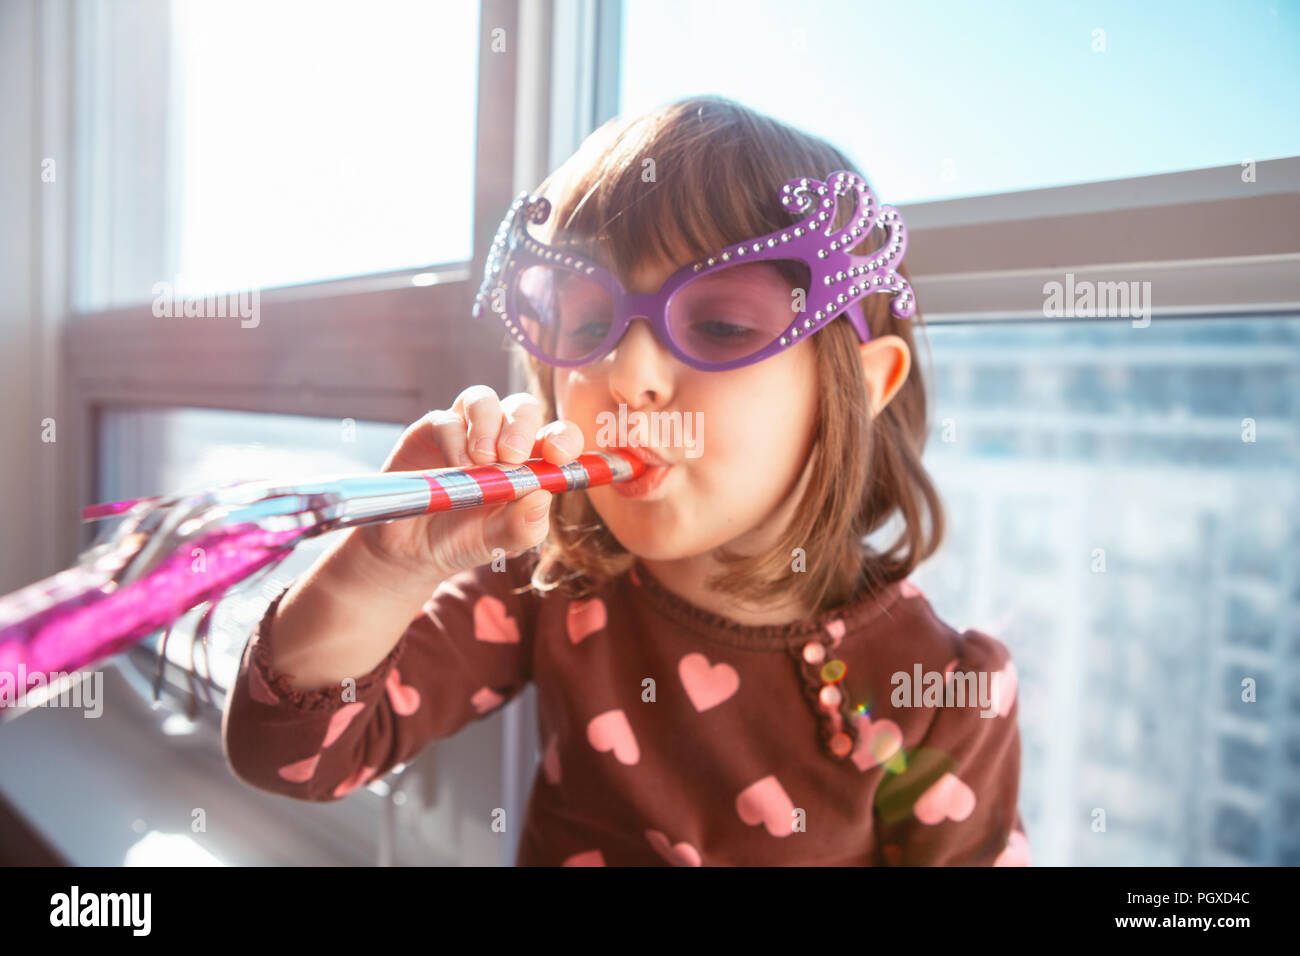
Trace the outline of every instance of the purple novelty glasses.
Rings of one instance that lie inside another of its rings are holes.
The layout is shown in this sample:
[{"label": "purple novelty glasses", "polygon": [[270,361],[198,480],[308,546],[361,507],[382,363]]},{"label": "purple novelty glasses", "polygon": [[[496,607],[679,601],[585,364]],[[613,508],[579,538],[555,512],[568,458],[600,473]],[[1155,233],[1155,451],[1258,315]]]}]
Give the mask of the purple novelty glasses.
[{"label": "purple novelty glasses", "polygon": [[[598,360],[615,348],[634,318],[648,319],[659,342],[684,364],[706,371],[724,371],[759,362],[814,334],[866,295],[890,292],[892,314],[902,320],[915,315],[915,296],[909,284],[896,270],[906,251],[906,228],[895,207],[875,205],[875,197],[863,178],[849,171],[836,171],[824,182],[806,177],[784,183],[779,200],[790,213],[804,218],[791,226],[721,250],[674,272],[654,294],[629,294],[614,274],[570,249],[538,242],[526,232],[526,223],[543,224],[552,212],[549,200],[521,192],[503,219],[487,258],[484,278],[472,310],[476,319],[486,307],[499,314],[511,337],[537,358],[556,367],[580,367]],[[852,191],[857,194],[853,219],[838,229],[834,228],[837,198]],[[880,222],[888,235],[884,244],[869,255],[849,255]],[[863,343],[871,338],[864,316],[855,309],[845,314]]]}]

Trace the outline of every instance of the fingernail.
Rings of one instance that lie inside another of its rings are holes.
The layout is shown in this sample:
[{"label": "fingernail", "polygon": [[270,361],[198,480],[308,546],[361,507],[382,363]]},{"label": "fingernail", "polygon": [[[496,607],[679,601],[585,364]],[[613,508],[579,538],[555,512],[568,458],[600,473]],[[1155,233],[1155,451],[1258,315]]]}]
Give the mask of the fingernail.
[{"label": "fingernail", "polygon": [[515,434],[506,439],[503,443],[504,447],[508,448],[521,455],[527,455],[531,450],[531,448],[523,436]]},{"label": "fingernail", "polygon": [[549,503],[535,507],[527,511],[525,516],[527,521],[535,523],[543,518],[547,513],[549,509]]},{"label": "fingernail", "polygon": [[572,438],[564,434],[560,434],[553,437],[553,443],[565,454],[572,457],[577,455],[580,450],[575,447],[576,443]]},{"label": "fingernail", "polygon": [[488,455],[492,455],[494,451],[494,441],[489,438],[481,438],[474,443],[473,448],[474,452],[481,456]]}]

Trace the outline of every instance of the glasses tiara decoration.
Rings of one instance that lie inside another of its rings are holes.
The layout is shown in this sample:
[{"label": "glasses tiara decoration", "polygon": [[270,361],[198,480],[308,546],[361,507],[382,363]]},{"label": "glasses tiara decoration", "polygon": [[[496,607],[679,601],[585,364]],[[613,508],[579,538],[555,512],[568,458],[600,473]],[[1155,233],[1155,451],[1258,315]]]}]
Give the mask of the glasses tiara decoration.
[{"label": "glasses tiara decoration", "polygon": [[[621,294],[627,301],[626,308],[648,309],[661,340],[682,358],[701,368],[723,370],[762,360],[808,337],[843,314],[865,344],[872,337],[864,313],[845,310],[867,295],[890,294],[890,311],[897,320],[911,319],[916,313],[915,293],[907,279],[899,273],[908,242],[904,221],[895,206],[879,205],[865,178],[849,170],[838,170],[824,180],[808,177],[792,178],[781,185],[779,204],[798,220],[782,229],[728,246],[695,262],[688,262],[670,276],[655,294],[630,295],[615,275],[596,263],[590,241],[565,247],[542,242],[529,235],[527,224],[544,224],[553,212],[550,200],[524,191],[516,197],[498,228],[486,260],[483,280],[474,300],[471,314],[477,319],[486,308],[498,313],[510,336],[538,357],[553,360],[522,328],[508,301],[516,294],[513,285],[528,263],[547,264],[591,278],[617,299]],[[805,303],[789,323],[756,352],[727,363],[685,355],[664,318],[657,315],[692,279],[741,264],[768,260],[796,260],[809,268]],[[885,241],[868,255],[851,255],[879,225]],[[840,199],[852,196],[847,223],[836,226]],[[613,348],[615,336],[629,319],[624,312],[603,347]]]}]

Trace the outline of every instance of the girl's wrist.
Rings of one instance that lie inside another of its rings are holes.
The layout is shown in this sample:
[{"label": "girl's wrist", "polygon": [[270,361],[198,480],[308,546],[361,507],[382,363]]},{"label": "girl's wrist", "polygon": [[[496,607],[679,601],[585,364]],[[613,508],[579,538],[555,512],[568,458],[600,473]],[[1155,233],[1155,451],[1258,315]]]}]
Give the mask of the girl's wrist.
[{"label": "girl's wrist", "polygon": [[422,604],[449,575],[445,570],[430,565],[417,567],[405,565],[375,550],[364,528],[354,528],[349,531],[339,546],[330,570],[335,576],[354,581],[360,580],[368,589],[381,592],[408,603],[418,597]]}]

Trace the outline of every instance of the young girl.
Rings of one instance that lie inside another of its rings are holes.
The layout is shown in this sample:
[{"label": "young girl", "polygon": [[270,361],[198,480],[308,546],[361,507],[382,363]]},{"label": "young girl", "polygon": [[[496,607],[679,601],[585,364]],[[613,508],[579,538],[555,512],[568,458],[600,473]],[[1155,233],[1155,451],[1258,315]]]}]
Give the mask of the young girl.
[{"label": "young girl", "polygon": [[[912,362],[911,293],[902,264],[901,218],[875,202],[841,151],[721,97],[701,97],[673,103],[632,121],[608,123],[540,187],[538,201],[516,202],[497,237],[475,315],[485,307],[526,360],[531,392],[501,397],[478,385],[406,429],[385,470],[519,462],[535,456],[561,466],[583,452],[619,444],[648,462],[638,480],[552,496],[539,489],[512,503],[355,528],[273,602],[249,641],[223,717],[223,739],[232,771],[254,787],[304,800],[334,801],[508,702],[531,679],[538,686],[542,752],[521,837],[519,865],[1026,865],[1030,854],[1017,806],[1020,752],[1014,663],[993,636],[946,627],[906,576],[939,545],[941,504],[920,462],[926,427],[925,386]],[[822,273],[851,250],[878,257],[844,273]],[[687,430],[661,426],[689,419],[701,428],[686,448]]]}]

